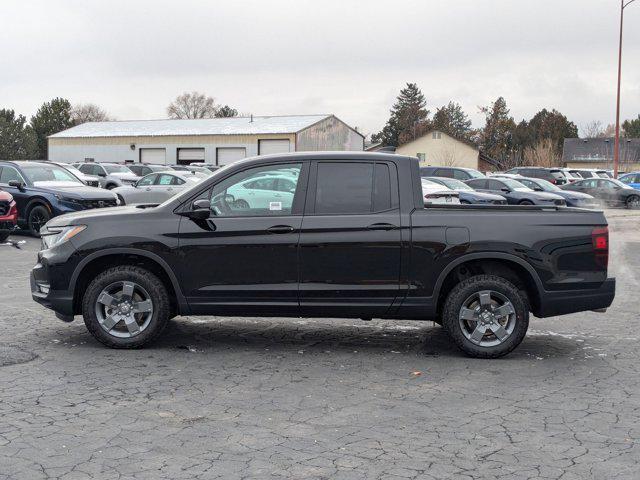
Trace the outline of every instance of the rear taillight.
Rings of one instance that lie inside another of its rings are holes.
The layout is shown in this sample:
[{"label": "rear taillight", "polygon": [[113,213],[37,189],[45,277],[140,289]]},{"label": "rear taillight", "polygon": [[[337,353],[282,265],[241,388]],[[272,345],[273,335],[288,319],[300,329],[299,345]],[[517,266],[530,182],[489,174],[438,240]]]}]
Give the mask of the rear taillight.
[{"label": "rear taillight", "polygon": [[594,253],[595,253],[596,263],[605,268],[607,268],[608,264],[609,238],[609,232],[608,227],[599,227],[592,230],[592,242]]},{"label": "rear taillight", "polygon": [[15,201],[12,201],[9,209],[8,216],[13,216],[18,214],[17,210],[17,206]]}]

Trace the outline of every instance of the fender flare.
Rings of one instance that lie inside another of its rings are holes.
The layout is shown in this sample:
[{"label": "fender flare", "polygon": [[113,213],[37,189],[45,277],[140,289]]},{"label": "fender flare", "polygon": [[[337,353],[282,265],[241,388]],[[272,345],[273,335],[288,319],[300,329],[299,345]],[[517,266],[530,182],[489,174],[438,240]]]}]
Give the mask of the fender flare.
[{"label": "fender flare", "polygon": [[113,248],[101,250],[93,253],[82,259],[73,271],[69,284],[69,290],[75,292],[76,283],[80,275],[86,266],[92,261],[105,256],[112,255],[130,254],[145,257],[157,263],[163,270],[168,277],[176,294],[176,299],[178,306],[179,314],[190,314],[190,309],[188,303],[182,292],[180,285],[176,276],[171,268],[166,261],[156,254],[148,251],[139,249],[122,247],[123,248]]},{"label": "fender flare", "polygon": [[465,255],[456,259],[447,265],[440,274],[434,287],[434,297],[436,309],[438,306],[438,300],[440,296],[440,291],[446,277],[456,267],[466,262],[474,260],[504,260],[511,261],[521,266],[526,269],[533,279],[536,286],[537,300],[540,301],[544,290],[544,288],[539,276],[533,266],[521,258],[511,254],[498,252],[479,252]]}]

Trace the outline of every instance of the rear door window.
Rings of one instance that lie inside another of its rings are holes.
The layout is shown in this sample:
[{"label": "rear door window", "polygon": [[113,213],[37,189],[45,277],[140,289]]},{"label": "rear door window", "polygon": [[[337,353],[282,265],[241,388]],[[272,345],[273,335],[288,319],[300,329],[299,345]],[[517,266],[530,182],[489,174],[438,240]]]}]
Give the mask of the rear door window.
[{"label": "rear door window", "polygon": [[319,162],[317,168],[315,214],[347,214],[368,213],[372,212],[373,175],[374,163]]},{"label": "rear door window", "polygon": [[504,189],[504,184],[501,182],[500,181],[491,179],[488,183],[489,183],[489,185],[488,189],[491,190],[501,190],[503,187]]},{"label": "rear door window", "polygon": [[465,172],[463,170],[453,169],[453,178],[456,179],[464,181],[470,178],[470,176]]},{"label": "rear door window", "polygon": [[475,179],[467,182],[466,183],[470,186],[475,189],[486,189],[487,180],[485,179]]},{"label": "rear door window", "polygon": [[171,185],[173,181],[173,175],[167,174],[159,174],[158,177],[156,184],[159,185],[165,186],[166,185]]},{"label": "rear door window", "polygon": [[441,177],[454,178],[454,175],[452,169],[444,168],[435,169],[434,176]]}]

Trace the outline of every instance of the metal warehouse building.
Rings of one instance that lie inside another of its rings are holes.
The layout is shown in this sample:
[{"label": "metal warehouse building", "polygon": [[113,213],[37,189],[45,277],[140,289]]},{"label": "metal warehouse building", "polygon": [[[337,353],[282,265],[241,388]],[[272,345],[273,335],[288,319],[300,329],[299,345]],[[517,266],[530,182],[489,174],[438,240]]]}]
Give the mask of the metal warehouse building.
[{"label": "metal warehouse building", "polygon": [[362,151],[364,146],[364,136],[333,115],[301,115],[297,116],[260,116],[202,119],[93,122],[82,124],[52,135],[48,139],[48,160],[71,163],[91,159],[97,162],[122,162],[127,161],[166,164],[189,163],[196,161],[222,165],[250,156],[297,151],[346,150]]}]

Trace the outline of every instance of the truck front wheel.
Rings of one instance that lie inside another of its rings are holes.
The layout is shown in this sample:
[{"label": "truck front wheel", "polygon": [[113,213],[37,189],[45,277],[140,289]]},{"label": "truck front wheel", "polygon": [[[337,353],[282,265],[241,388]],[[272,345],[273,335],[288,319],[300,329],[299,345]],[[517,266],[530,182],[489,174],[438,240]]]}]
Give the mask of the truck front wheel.
[{"label": "truck front wheel", "polygon": [[165,329],[171,313],[170,304],[166,288],[161,280],[148,270],[136,266],[123,265],[110,268],[97,275],[85,291],[82,302],[82,310],[85,324],[90,333],[100,342],[112,348],[138,348],[156,338]]},{"label": "truck front wheel", "polygon": [[493,275],[476,275],[465,280],[455,286],[446,299],[442,316],[443,326],[459,348],[468,355],[477,358],[496,358],[506,355],[518,346],[526,335],[529,319],[528,304],[523,292],[506,279]]}]

